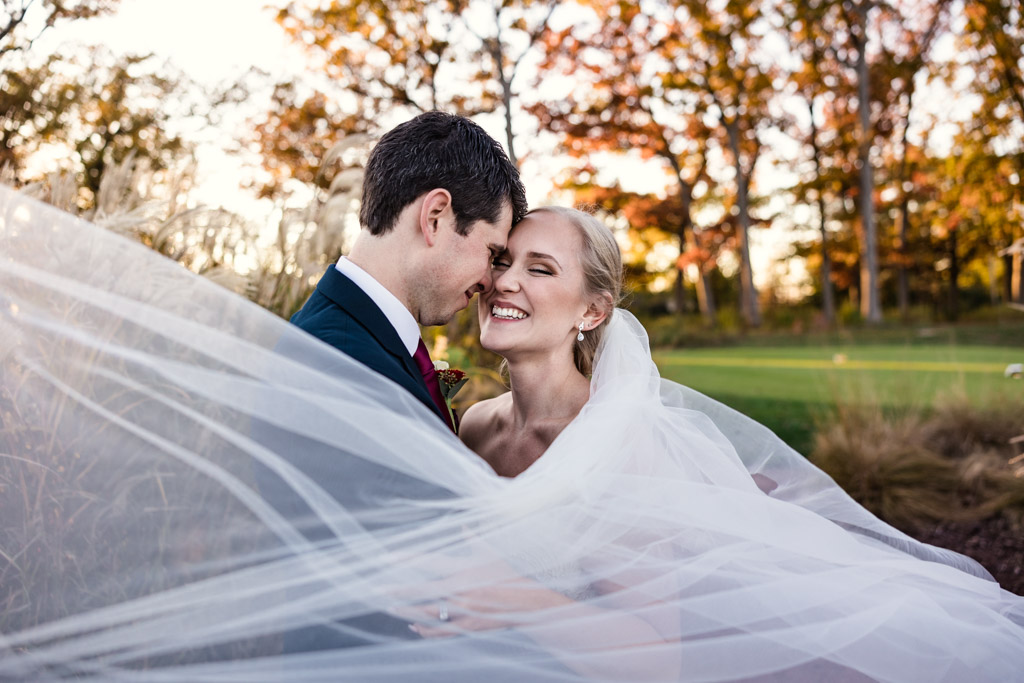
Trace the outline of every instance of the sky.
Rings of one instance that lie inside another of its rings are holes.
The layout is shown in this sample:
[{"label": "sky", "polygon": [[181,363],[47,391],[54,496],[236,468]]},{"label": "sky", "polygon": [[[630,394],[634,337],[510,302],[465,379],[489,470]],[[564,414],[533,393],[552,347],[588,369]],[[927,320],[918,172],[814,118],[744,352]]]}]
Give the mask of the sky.
[{"label": "sky", "polygon": [[[272,1],[263,0],[123,0],[116,14],[60,25],[46,32],[35,46],[41,51],[58,51],[70,44],[103,45],[116,54],[153,54],[156,58],[167,62],[201,85],[211,87],[237,81],[254,67],[283,78],[291,71],[302,68],[301,56],[273,20]],[[223,151],[242,131],[244,119],[227,119],[227,129],[198,131],[201,142],[197,150],[198,179],[193,198],[200,203],[228,208],[258,222],[264,221],[273,209],[272,203],[256,201],[251,193],[242,190],[239,183],[252,175],[252,167],[259,164],[258,158],[243,158]],[[252,116],[259,112],[259,103],[253,102]]]}]

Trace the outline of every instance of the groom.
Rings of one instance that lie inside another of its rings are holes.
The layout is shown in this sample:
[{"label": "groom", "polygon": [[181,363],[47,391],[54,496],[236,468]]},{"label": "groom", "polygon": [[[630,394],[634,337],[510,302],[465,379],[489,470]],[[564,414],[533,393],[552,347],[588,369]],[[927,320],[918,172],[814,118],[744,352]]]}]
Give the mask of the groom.
[{"label": "groom", "polygon": [[403,387],[435,412],[454,431],[418,326],[444,325],[458,311],[466,307],[474,294],[489,287],[491,259],[503,250],[511,226],[526,214],[525,192],[517,171],[500,146],[477,125],[465,118],[436,111],[423,114],[394,128],[380,139],[368,159],[363,185],[360,221],[362,230],[349,254],[327,269],[316,289],[291,322]]},{"label": "groom", "polygon": [[[497,143],[469,119],[440,112],[428,112],[385,133],[370,154],[364,176],[360,217],[361,231],[349,255],[328,267],[310,298],[291,319],[294,324],[399,385],[423,403],[452,429],[429,355],[420,336],[419,325],[441,325],[466,306],[473,295],[490,286],[491,259],[504,249],[511,226],[526,214],[525,193],[517,170]],[[369,531],[380,525],[381,499],[447,497],[450,493],[361,457],[350,449],[342,433],[329,445],[261,423],[257,428],[260,441],[319,484]],[[325,615],[320,626],[309,626],[284,633],[285,652],[301,652],[372,644],[379,636],[414,638],[406,622],[382,613],[368,613],[339,620]],[[311,541],[329,544],[335,540],[326,526],[284,479],[258,468],[256,477],[262,496]],[[410,510],[387,510],[384,523],[403,513],[431,514],[430,509],[413,506]],[[288,354],[288,341],[278,351]]]}]

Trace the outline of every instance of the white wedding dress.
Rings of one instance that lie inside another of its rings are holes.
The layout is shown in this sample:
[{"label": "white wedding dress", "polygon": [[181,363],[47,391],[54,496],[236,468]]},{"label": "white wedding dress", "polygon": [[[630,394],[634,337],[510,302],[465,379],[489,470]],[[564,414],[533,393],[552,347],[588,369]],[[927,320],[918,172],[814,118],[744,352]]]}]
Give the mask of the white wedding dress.
[{"label": "white wedding dress", "polygon": [[[598,353],[590,401],[535,465],[514,480],[499,478],[418,401],[396,386],[286,323],[132,242],[0,187],[0,680],[261,681],[1000,681],[1019,680],[1024,667],[1024,599],[1002,590],[969,558],[919,543],[873,517],[768,430],[702,395],[658,377],[642,327],[626,311],[616,311]],[[529,609],[496,601],[479,609],[510,627],[418,640],[394,614],[450,600],[454,613],[460,591],[502,595],[523,576],[573,599],[571,605]],[[626,622],[646,624],[658,636],[638,638]]]}]

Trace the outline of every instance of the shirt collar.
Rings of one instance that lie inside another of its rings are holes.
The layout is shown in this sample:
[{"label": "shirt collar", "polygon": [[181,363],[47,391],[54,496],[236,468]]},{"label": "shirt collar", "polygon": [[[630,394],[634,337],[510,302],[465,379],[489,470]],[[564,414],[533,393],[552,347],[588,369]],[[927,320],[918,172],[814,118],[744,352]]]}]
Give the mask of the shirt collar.
[{"label": "shirt collar", "polygon": [[410,355],[414,355],[421,338],[419,325],[410,311],[403,305],[399,299],[381,284],[371,275],[342,255],[335,267],[360,288],[380,309],[396,331]]}]

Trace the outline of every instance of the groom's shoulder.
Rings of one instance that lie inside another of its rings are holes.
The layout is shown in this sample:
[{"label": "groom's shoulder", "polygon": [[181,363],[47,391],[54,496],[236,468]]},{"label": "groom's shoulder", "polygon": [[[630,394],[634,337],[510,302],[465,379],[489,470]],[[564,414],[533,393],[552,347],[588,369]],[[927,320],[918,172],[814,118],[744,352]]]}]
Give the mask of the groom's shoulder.
[{"label": "groom's shoulder", "polygon": [[[300,310],[291,317],[291,323],[379,373],[392,377],[399,375],[404,371],[401,363],[386,349],[363,316],[356,315],[360,310],[360,305],[345,305],[352,301],[339,300],[337,291],[327,292],[335,296],[327,296],[319,285]],[[344,292],[352,297],[366,296],[353,286],[352,291]]]},{"label": "groom's shoulder", "polygon": [[368,332],[365,324],[359,321],[357,314],[367,306],[366,295],[332,265],[328,268],[303,306],[290,319],[291,323],[326,341],[326,336],[337,337]]},{"label": "groom's shoulder", "polygon": [[290,319],[293,324],[325,342],[351,355],[354,350],[364,350],[369,346],[376,345],[370,332],[346,310],[338,306],[318,292],[314,292],[304,306]]}]

